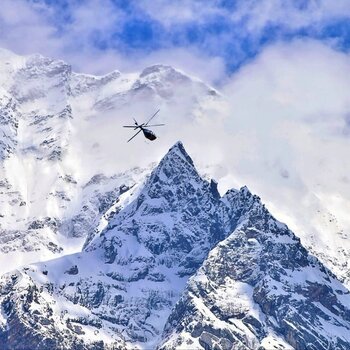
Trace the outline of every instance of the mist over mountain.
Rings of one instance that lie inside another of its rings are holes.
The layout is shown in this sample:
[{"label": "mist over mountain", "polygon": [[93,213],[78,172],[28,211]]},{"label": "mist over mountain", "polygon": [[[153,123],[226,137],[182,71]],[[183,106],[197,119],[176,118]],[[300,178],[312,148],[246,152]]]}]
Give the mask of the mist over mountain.
[{"label": "mist over mountain", "polygon": [[[22,57],[2,49],[0,53],[1,88],[0,105],[0,264],[1,268],[0,299],[2,310],[0,321],[0,347],[6,349],[119,349],[130,348],[153,349],[350,349],[349,243],[345,231],[333,233],[338,220],[325,210],[319,213],[330,225],[316,236],[292,231],[271,214],[259,197],[245,187],[220,192],[220,184],[211,178],[227,165],[210,141],[214,137],[229,138],[222,131],[229,101],[225,95],[197,79],[169,66],[157,65],[145,68],[142,72],[126,74],[116,71],[102,77],[74,73],[67,63],[37,55]],[[153,145],[140,138],[126,146],[126,141],[131,135],[120,126],[130,123],[133,116],[142,123],[156,108],[162,109],[157,121],[166,123],[166,128],[155,130],[159,138]],[[177,136],[189,141],[196,156],[193,160]],[[200,165],[199,173],[194,165],[198,157]]]},{"label": "mist over mountain", "polygon": [[[121,123],[130,124],[132,113],[144,116],[145,112],[154,113],[153,107],[159,105],[199,104],[189,92],[198,91],[198,99],[211,101],[219,97],[216,92],[199,81],[190,78],[168,66],[152,66],[137,74],[122,75],[119,71],[100,77],[73,73],[66,63],[37,55],[25,57],[17,56],[6,50],[1,50],[0,61],[2,77],[0,153],[1,157],[0,186],[2,244],[0,249],[4,252],[7,262],[13,256],[11,263],[2,264],[2,270],[12,269],[26,261],[36,261],[39,256],[50,258],[62,253],[81,249],[86,236],[95,230],[106,211],[117,202],[120,195],[139,184],[150,170],[155,159],[146,151],[140,156],[140,150],[132,144],[126,149],[127,132],[121,133]],[[18,257],[14,252],[19,250],[25,253]],[[133,156],[138,164],[130,165]]]}]

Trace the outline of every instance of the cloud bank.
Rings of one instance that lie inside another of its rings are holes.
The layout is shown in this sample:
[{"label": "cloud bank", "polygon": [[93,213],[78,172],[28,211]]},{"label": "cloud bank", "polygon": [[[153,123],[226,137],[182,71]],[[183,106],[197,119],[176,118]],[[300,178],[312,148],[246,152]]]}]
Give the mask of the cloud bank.
[{"label": "cloud bank", "polygon": [[[295,221],[304,219],[305,227],[309,227],[311,216],[307,217],[304,212],[306,206],[317,206],[319,201],[331,212],[337,214],[344,225],[350,228],[346,213],[349,208],[350,190],[348,180],[350,165],[347,155],[350,145],[348,116],[350,104],[348,75],[350,71],[349,55],[335,51],[324,45],[314,41],[298,41],[284,45],[277,45],[266,50],[252,63],[240,70],[225,87],[225,92],[230,101],[230,118],[226,119],[233,136],[228,146],[233,151],[226,154],[227,163],[234,166],[227,172],[240,178],[239,183],[247,182],[251,184],[255,191],[267,197],[274,203],[278,212],[282,211],[286,215],[294,208]],[[299,208],[295,203],[303,203]]]}]

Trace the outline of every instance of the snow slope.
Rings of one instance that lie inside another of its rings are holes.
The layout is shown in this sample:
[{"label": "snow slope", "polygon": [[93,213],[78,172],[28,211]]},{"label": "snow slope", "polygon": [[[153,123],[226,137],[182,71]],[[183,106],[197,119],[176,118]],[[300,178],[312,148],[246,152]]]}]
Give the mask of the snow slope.
[{"label": "snow slope", "polygon": [[225,199],[234,207],[243,205],[239,212],[238,224],[230,236],[219,243],[211,252],[195,275],[190,278],[186,290],[170,316],[164,331],[165,340],[159,349],[235,349],[239,350],[260,349],[348,349],[350,345],[350,294],[348,289],[338,281],[334,275],[301,245],[300,240],[285,226],[272,217],[257,196],[253,196],[246,188],[237,193],[229,193]]},{"label": "snow slope", "polygon": [[[22,348],[25,340],[34,349],[58,347],[95,349],[112,347],[171,348],[177,343],[184,347],[241,346],[245,348],[271,347],[305,349],[316,343],[319,349],[348,349],[350,242],[347,235],[346,207],[320,193],[313,194],[309,202],[286,210],[283,203],[268,202],[269,206],[296,229],[301,241],[269,214],[259,200],[244,187],[220,196],[216,182],[210,180],[212,174],[220,174],[225,165],[219,149],[192,144],[206,179],[198,174],[181,143],[175,145],[156,168],[151,162],[158,160],[177,134],[191,141],[194,130],[201,141],[223,136],[218,125],[227,117],[225,97],[199,80],[169,66],[155,65],[138,72],[126,74],[117,71],[101,76],[74,73],[67,63],[37,55],[23,57],[0,49],[0,205],[1,343],[3,347]],[[159,122],[166,122],[167,128],[157,130],[157,147],[152,147],[141,139],[124,147],[129,134],[121,125],[130,123],[132,115],[140,121],[156,109],[160,108]],[[224,333],[217,334],[217,329],[207,326],[214,320],[220,323]],[[213,165],[205,163],[212,158],[218,158]],[[250,281],[245,274],[260,277]],[[183,301],[191,306],[183,311]],[[295,266],[285,262],[292,258]],[[281,309],[279,302],[287,305]]]},{"label": "snow slope", "polygon": [[[146,158],[141,168],[124,166],[130,156],[122,151],[128,135],[120,133],[120,125],[131,121],[130,112],[140,110],[152,112],[155,105],[176,103],[186,90],[196,89],[201,97],[206,90],[213,91],[202,83],[188,77],[172,68],[160,65],[147,68],[141,73],[123,75],[116,71],[101,77],[74,73],[66,62],[35,55],[22,57],[5,50],[0,50],[0,160],[0,272],[5,272],[27,263],[44,260],[81,250],[86,238],[99,228],[102,218],[124,192],[143,182],[153,167]],[[175,93],[182,90],[181,96]]]},{"label": "snow slope", "polygon": [[268,349],[271,344],[282,349],[313,349],[334,349],[348,349],[350,345],[350,292],[316,258],[309,254],[290,230],[271,216],[257,196],[251,194],[246,187],[229,191],[221,198],[214,181],[209,182],[201,178],[181,143],[177,143],[168,152],[139,191],[135,193],[125,207],[109,219],[107,225],[90,239],[83,252],[28,266],[3,276],[1,280],[0,302],[3,310],[0,330],[0,345],[5,348],[20,348],[25,342],[33,349],[49,349],[61,346],[65,349],[107,349],[111,348],[172,349],[177,348],[200,349],[214,348],[223,349]]},{"label": "snow slope", "polygon": [[[83,187],[95,176],[101,174],[115,182],[115,190],[124,184],[117,180],[118,174],[129,173],[130,181],[126,186],[141,182],[150,171],[149,164],[160,157],[167,148],[180,137],[186,139],[204,172],[220,180],[221,187],[228,188],[238,184],[234,174],[226,174],[228,167],[221,155],[223,149],[215,145],[215,138],[225,138],[222,144],[230,144],[231,137],[245,145],[244,134],[231,136],[222,132],[226,128],[230,114],[226,98],[199,80],[169,66],[155,65],[138,72],[125,74],[115,71],[103,76],[96,76],[75,73],[67,63],[38,55],[19,56],[6,50],[0,50],[0,231],[0,262],[4,259],[11,264],[1,262],[3,272],[27,262],[47,259],[79,250],[101,216],[96,207],[101,207],[94,198],[95,209],[88,211],[92,221],[78,223],[85,201],[89,201]],[[280,185],[271,188],[272,179],[267,185],[264,194],[268,207],[297,232],[306,246],[349,286],[350,242],[348,238],[350,224],[347,218],[347,200],[331,197],[319,190],[307,189],[298,207],[283,199],[285,191],[298,201],[300,196],[293,188],[293,182],[284,181],[281,196],[275,195]],[[140,139],[129,145],[126,153],[125,142],[130,136],[129,130],[120,128],[124,124],[129,124],[134,116],[141,122],[157,108],[162,109],[157,121],[167,123],[167,128],[159,129],[157,147],[150,147]],[[200,139],[209,141],[205,151],[192,138],[194,131]],[[101,192],[100,197],[103,202],[106,195],[102,185],[95,189]],[[143,168],[131,174],[128,170],[137,166]],[[240,187],[247,182],[238,181]],[[242,147],[231,152],[241,152]]]}]

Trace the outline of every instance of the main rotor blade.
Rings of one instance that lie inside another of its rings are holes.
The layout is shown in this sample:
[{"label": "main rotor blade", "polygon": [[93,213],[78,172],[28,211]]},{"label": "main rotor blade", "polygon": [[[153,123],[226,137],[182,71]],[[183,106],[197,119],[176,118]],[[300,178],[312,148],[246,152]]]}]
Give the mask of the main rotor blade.
[{"label": "main rotor blade", "polygon": [[163,126],[166,124],[155,124],[153,125],[147,125],[147,127],[154,127],[159,126]]},{"label": "main rotor blade", "polygon": [[132,125],[134,126],[132,126],[129,125],[125,126],[122,127],[126,128],[135,128],[135,129],[139,127],[139,126]]},{"label": "main rotor blade", "polygon": [[131,140],[139,134],[142,130],[140,129],[135,135],[130,138],[127,142],[131,141]]},{"label": "main rotor blade", "polygon": [[135,118],[133,118],[133,119],[135,123],[135,125],[139,125],[138,124]]},{"label": "main rotor blade", "polygon": [[160,110],[159,108],[152,116],[144,125],[145,126],[147,126],[149,122],[153,119]]}]

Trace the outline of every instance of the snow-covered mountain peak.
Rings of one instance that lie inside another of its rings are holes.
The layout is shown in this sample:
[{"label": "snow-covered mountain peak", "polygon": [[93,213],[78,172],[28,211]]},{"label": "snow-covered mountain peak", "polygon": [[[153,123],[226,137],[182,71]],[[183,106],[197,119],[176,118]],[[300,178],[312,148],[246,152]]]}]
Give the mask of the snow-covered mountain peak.
[{"label": "snow-covered mountain peak", "polygon": [[173,83],[179,83],[190,82],[191,78],[183,73],[176,69],[171,66],[156,64],[158,65],[153,65],[146,68],[142,71],[139,77],[142,81],[149,82],[162,81],[160,80],[167,81]]},{"label": "snow-covered mountain peak", "polygon": [[[63,252],[60,235],[78,237],[93,235],[95,227],[90,227],[91,223],[100,220],[107,205],[115,202],[119,197],[119,186],[131,187],[140,176],[130,171],[130,177],[125,185],[111,176],[128,171],[127,167],[118,166],[114,149],[120,149],[120,144],[111,140],[127,139],[120,126],[129,122],[125,117],[138,113],[140,108],[153,112],[155,104],[164,110],[168,104],[176,104],[181,100],[193,108],[201,103],[202,91],[206,97],[210,87],[189,78],[184,74],[171,67],[159,65],[148,67],[142,72],[123,74],[116,70],[102,77],[72,72],[70,65],[62,61],[38,55],[20,56],[6,50],[0,50],[0,157],[3,162],[0,168],[0,184],[4,184],[0,196],[1,211],[0,224],[6,235],[19,237],[15,240],[7,239],[0,251],[33,250],[32,237],[39,236],[42,243],[35,248],[43,251],[58,252]],[[92,191],[83,185],[99,173],[108,174],[106,184],[102,183]],[[184,160],[188,157],[180,152],[172,157]],[[55,222],[55,227],[45,224]],[[50,249],[53,242],[56,249]],[[26,243],[21,243],[24,238]]]},{"label": "snow-covered mountain peak", "polygon": [[[87,247],[88,251],[93,247],[110,245],[110,241],[121,235],[121,231],[125,233],[132,231],[136,238],[141,242],[155,255],[167,254],[168,263],[177,265],[184,256],[193,254],[192,250],[198,244],[202,245],[202,254],[208,251],[213,240],[211,227],[218,219],[215,215],[215,207],[218,201],[217,191],[214,184],[208,182],[200,177],[191,158],[187,153],[182,143],[178,141],[162,159],[157,167],[152,171],[151,175],[138,195],[128,207],[113,218],[101,236],[92,242],[92,247]],[[186,221],[193,221],[191,227],[184,227]],[[207,221],[207,215],[212,216],[212,223]],[[139,224],[134,225],[136,216]],[[205,232],[201,231],[205,228]]]},{"label": "snow-covered mountain peak", "polygon": [[158,187],[162,184],[164,185],[165,183],[170,186],[182,185],[183,186],[188,183],[195,182],[201,183],[203,182],[194,166],[194,164],[191,158],[187,153],[182,143],[178,141],[173,147],[169,149],[168,153],[163,157],[158,166],[153,172],[146,187],[151,188]]},{"label": "snow-covered mountain peak", "polygon": [[176,72],[176,71],[172,66],[159,64],[155,64],[145,68],[141,73],[140,76],[141,78],[151,74],[165,74],[171,72]]},{"label": "snow-covered mountain peak", "polygon": [[[44,56],[39,54],[28,55],[26,61],[27,67],[31,67],[33,73],[43,74],[44,73],[53,75],[58,74],[62,72],[71,72],[71,66],[64,61]],[[33,78],[36,76],[32,76]]]},{"label": "snow-covered mountain peak", "polygon": [[205,96],[209,95],[212,96],[218,96],[219,94],[212,88],[201,81],[182,72],[170,66],[162,65],[154,65],[144,69],[132,87],[138,90],[147,88],[151,89],[164,99],[171,99],[177,94],[184,95],[188,94],[189,91],[194,89],[200,91]]},{"label": "snow-covered mountain peak", "polygon": [[192,158],[190,157],[186,151],[182,142],[180,141],[178,141],[175,145],[170,148],[168,154],[164,157],[168,157],[172,156],[172,154],[180,155],[182,158],[193,166],[194,166]]},{"label": "snow-covered mountain peak", "polygon": [[[144,78],[148,76],[150,78],[162,77],[163,79],[166,78],[191,79],[190,76],[182,71],[181,70],[169,65],[159,64],[155,64],[144,68],[140,74],[140,78]],[[199,80],[196,78],[194,78],[194,80]]]},{"label": "snow-covered mountain peak", "polygon": [[[182,143],[178,142],[170,149],[139,190],[130,195],[129,205],[118,207],[119,198],[128,192],[128,186],[121,186],[111,194],[117,200],[106,203],[111,209],[104,217],[106,224],[82,252],[22,268],[17,271],[3,276],[0,285],[0,300],[3,312],[0,322],[0,346],[16,348],[25,339],[34,348],[50,349],[63,344],[63,348],[84,349],[137,348],[154,350],[157,346],[163,349],[213,349],[259,349],[306,349],[309,343],[317,344],[317,349],[333,349],[347,350],[350,343],[349,293],[317,259],[310,255],[293,233],[270,214],[259,198],[245,187],[229,191],[220,199],[214,180],[210,183],[199,176]],[[84,189],[91,191],[101,184],[108,185],[110,179],[104,175],[95,175]],[[14,336],[20,327],[21,335]]]},{"label": "snow-covered mountain peak", "polygon": [[92,92],[107,86],[112,83],[116,81],[123,76],[120,71],[116,70],[101,76],[97,76],[88,74],[78,73],[72,73],[70,85],[71,85],[71,92],[73,96],[78,96],[88,92]]},{"label": "snow-covered mountain peak", "polygon": [[210,94],[214,96],[219,95],[218,91],[207,85],[201,80],[199,78],[192,76],[181,70],[172,66],[168,65],[159,64],[155,64],[144,69],[139,76],[140,81],[147,83],[166,82],[172,84],[174,87],[178,84],[196,84],[200,87],[208,89]]},{"label": "snow-covered mountain peak", "polygon": [[[270,214],[258,196],[244,187],[230,190],[221,198],[215,181],[200,176],[181,142],[175,143],[157,166],[128,169],[132,156],[134,165],[147,154],[144,150],[136,155],[137,143],[128,144],[128,152],[123,151],[129,135],[121,126],[130,122],[130,116],[145,117],[160,108],[159,122],[170,126],[172,121],[179,123],[177,111],[189,121],[201,122],[202,116],[214,117],[210,110],[216,102],[222,102],[218,93],[206,84],[170,66],[156,65],[135,73],[123,74],[117,71],[101,76],[74,73],[66,62],[35,55],[23,57],[4,51],[0,54],[0,159],[0,248],[2,272],[19,269],[2,276],[0,286],[0,348],[20,348],[25,341],[31,349],[87,349],[136,348],[153,349],[161,343],[169,350],[181,346],[191,349],[212,348],[227,349],[229,344],[245,349],[305,349],[308,343],[315,343],[319,349],[349,349],[349,292],[301,244],[297,236]],[[149,158],[163,148],[167,139],[160,137],[156,143],[146,143]],[[348,266],[333,258],[342,275]],[[162,330],[168,318],[167,328],[162,340]]]}]

